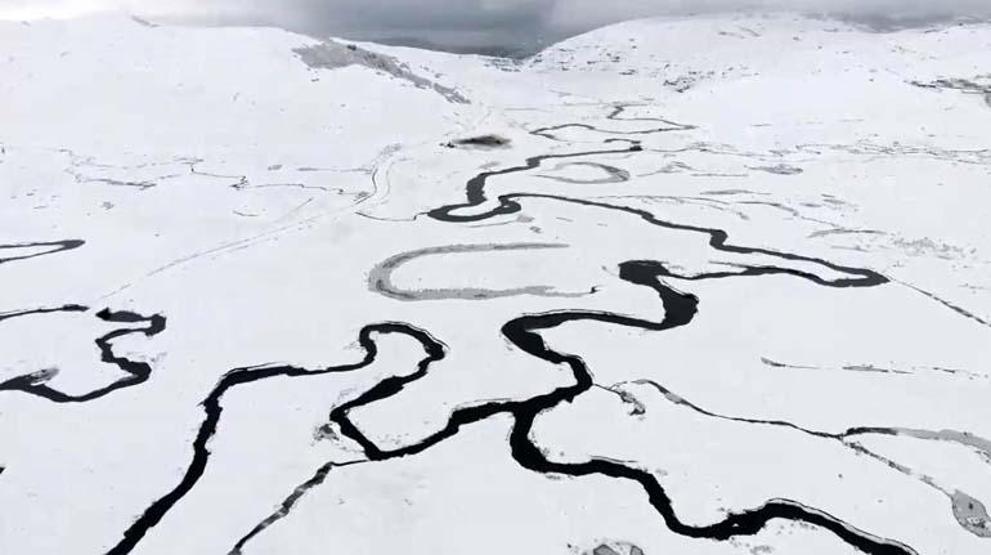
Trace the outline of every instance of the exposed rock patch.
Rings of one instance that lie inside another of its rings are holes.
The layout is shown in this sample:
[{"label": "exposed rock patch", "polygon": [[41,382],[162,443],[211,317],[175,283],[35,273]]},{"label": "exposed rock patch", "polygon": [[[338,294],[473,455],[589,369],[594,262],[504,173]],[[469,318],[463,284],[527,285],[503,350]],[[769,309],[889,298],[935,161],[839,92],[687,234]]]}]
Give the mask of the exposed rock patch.
[{"label": "exposed rock patch", "polygon": [[306,65],[315,69],[333,69],[355,65],[364,66],[409,82],[418,88],[432,90],[440,94],[451,103],[469,104],[469,100],[455,89],[444,86],[416,74],[404,63],[393,57],[366,50],[352,44],[343,44],[330,40],[314,45],[292,49]]},{"label": "exposed rock patch", "polygon": [[475,136],[461,139],[457,139],[447,142],[444,146],[451,148],[463,147],[489,149],[498,148],[504,148],[510,146],[511,139],[494,134],[485,134],[483,135]]}]

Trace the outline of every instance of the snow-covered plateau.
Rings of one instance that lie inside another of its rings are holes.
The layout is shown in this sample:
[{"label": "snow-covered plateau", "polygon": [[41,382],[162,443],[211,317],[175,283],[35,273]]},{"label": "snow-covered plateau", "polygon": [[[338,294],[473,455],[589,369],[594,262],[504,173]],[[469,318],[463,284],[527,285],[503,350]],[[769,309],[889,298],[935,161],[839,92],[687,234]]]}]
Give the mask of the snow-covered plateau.
[{"label": "snow-covered plateau", "polygon": [[14,555],[136,554],[811,555],[987,555],[991,546],[991,24],[961,24],[879,33],[836,21],[773,15],[639,20],[601,28],[517,61],[302,36],[278,29],[163,26],[123,16],[0,24],[0,553]]}]

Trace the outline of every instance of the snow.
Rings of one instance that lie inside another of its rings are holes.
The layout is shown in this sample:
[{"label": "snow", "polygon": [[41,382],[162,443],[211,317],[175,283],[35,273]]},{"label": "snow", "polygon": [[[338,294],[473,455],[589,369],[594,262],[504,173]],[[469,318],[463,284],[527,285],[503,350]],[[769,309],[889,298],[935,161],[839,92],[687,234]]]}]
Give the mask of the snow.
[{"label": "snow", "polygon": [[[301,36],[276,29],[150,26],[123,16],[0,24],[0,500],[0,553],[323,553],[331,546],[349,552],[630,554],[895,553],[978,555],[987,552],[991,424],[991,193],[990,25],[972,24],[875,34],[840,22],[774,15],[632,20],[574,37],[520,62]],[[507,139],[493,148],[461,141],[489,134]]]}]

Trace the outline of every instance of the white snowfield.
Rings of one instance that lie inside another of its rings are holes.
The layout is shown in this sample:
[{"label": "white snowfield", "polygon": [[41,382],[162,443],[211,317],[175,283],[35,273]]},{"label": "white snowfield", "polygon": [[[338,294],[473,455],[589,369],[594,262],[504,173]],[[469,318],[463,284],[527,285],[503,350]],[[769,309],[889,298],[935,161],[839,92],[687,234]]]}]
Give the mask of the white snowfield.
[{"label": "white snowfield", "polygon": [[979,555],[991,553],[991,79],[991,25],[970,24],[878,34],[837,22],[777,15],[631,21],[572,38],[522,62],[305,37],[274,29],[168,27],[125,17],[0,23],[0,554],[359,554],[830,555],[843,553]]}]

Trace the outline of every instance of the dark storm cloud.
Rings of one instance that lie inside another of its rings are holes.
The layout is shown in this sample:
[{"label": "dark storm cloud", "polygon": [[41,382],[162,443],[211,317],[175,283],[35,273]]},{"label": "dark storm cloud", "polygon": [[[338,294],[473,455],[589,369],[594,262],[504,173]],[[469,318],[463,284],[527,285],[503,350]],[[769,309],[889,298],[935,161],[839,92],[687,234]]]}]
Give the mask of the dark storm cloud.
[{"label": "dark storm cloud", "polygon": [[411,28],[421,27],[454,29],[497,28],[517,24],[524,21],[541,20],[554,8],[554,0],[537,0],[522,2],[471,0],[456,2],[446,2],[426,0],[389,0],[385,2],[361,2],[341,0],[311,0],[299,2],[303,18],[312,23],[322,20],[327,22],[348,23],[364,27]]},{"label": "dark storm cloud", "polygon": [[438,0],[393,0],[365,3],[346,0],[295,0],[300,11],[273,13],[273,23],[313,35],[333,34],[356,38],[422,46],[434,46],[463,51],[488,51],[501,54],[510,54],[530,51],[546,41],[545,35],[557,37],[557,33],[548,32],[548,18],[553,12],[555,0],[529,0],[513,2],[504,0],[470,0],[458,2],[446,2]]}]

